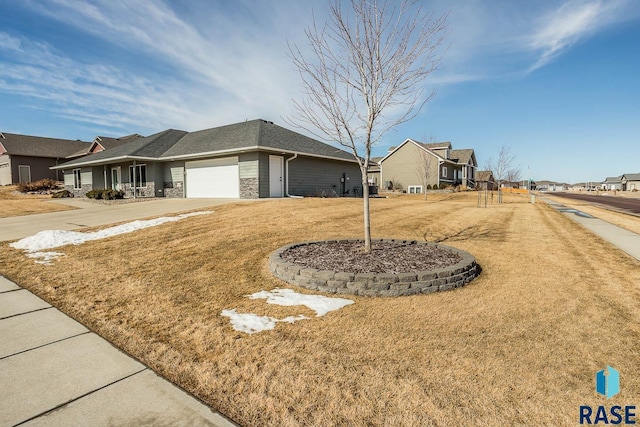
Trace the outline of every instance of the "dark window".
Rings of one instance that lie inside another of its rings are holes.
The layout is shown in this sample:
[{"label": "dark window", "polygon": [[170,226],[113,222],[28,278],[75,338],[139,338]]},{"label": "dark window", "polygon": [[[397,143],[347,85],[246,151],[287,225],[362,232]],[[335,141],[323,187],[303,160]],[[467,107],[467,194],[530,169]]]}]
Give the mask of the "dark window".
[{"label": "dark window", "polygon": [[132,187],[133,187],[135,181],[135,188],[145,188],[147,180],[146,175],[146,165],[142,164],[143,165],[137,165],[133,166],[133,165],[129,167],[129,181]]}]

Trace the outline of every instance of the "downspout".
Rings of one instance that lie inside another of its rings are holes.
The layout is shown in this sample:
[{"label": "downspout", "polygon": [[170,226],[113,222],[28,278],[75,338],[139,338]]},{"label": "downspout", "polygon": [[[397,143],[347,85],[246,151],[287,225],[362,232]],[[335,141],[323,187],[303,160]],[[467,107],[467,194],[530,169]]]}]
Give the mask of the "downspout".
[{"label": "downspout", "polygon": [[291,157],[285,160],[285,172],[286,176],[285,183],[285,193],[287,197],[294,198],[303,198],[302,196],[298,196],[289,194],[289,162],[297,158],[298,154],[299,153],[296,153]]}]

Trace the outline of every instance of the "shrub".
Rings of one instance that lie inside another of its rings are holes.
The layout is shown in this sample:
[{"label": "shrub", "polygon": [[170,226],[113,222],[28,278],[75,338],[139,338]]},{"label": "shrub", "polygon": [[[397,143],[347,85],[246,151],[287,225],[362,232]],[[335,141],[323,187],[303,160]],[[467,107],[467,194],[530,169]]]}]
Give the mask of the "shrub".
[{"label": "shrub", "polygon": [[88,191],[85,196],[92,199],[101,200],[99,199],[109,200],[124,199],[124,192],[119,190],[107,189],[93,189],[95,190]]},{"label": "shrub", "polygon": [[442,190],[447,188],[448,184],[447,184],[443,182],[441,183],[440,184],[439,189],[441,189]]},{"label": "shrub", "polygon": [[67,198],[74,197],[73,193],[65,189],[66,190],[59,191],[52,194],[52,198]]},{"label": "shrub", "polygon": [[23,183],[19,183],[17,186],[17,190],[23,193],[30,192],[40,192],[54,190],[59,188],[59,183],[55,180],[46,178],[35,182]]}]

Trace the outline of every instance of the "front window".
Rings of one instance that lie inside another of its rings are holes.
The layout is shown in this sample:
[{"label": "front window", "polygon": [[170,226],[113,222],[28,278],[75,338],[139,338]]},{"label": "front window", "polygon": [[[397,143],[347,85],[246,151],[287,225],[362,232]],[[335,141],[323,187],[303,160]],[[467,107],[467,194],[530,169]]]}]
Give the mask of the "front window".
[{"label": "front window", "polygon": [[446,166],[443,166],[442,169],[442,175],[443,177],[447,177],[447,170]]},{"label": "front window", "polygon": [[140,188],[146,188],[146,181],[147,183],[146,174],[146,165],[143,164],[139,165],[133,165],[129,167],[129,180],[133,189],[135,183],[135,188],[139,189]]},{"label": "front window", "polygon": [[81,184],[82,186],[81,179],[81,169],[75,169],[73,170],[74,178],[74,189],[81,189]]}]

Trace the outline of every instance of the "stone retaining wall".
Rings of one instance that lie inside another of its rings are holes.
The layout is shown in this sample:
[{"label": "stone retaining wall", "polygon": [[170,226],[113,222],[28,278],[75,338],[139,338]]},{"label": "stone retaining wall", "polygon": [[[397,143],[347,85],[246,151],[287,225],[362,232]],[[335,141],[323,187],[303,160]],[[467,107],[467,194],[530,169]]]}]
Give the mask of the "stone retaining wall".
[{"label": "stone retaining wall", "polygon": [[[352,273],[309,268],[283,260],[280,255],[290,248],[319,242],[310,242],[298,243],[281,247],[271,254],[269,258],[269,267],[274,275],[285,282],[322,292],[368,296],[398,296],[437,292],[464,286],[480,274],[481,269],[471,254],[453,247],[432,243],[393,239],[373,239],[371,243],[380,242],[410,243],[436,246],[458,254],[462,257],[461,261],[448,267],[431,270],[395,274],[381,273]],[[356,239],[344,239],[337,242],[352,241],[359,241]]]}]

